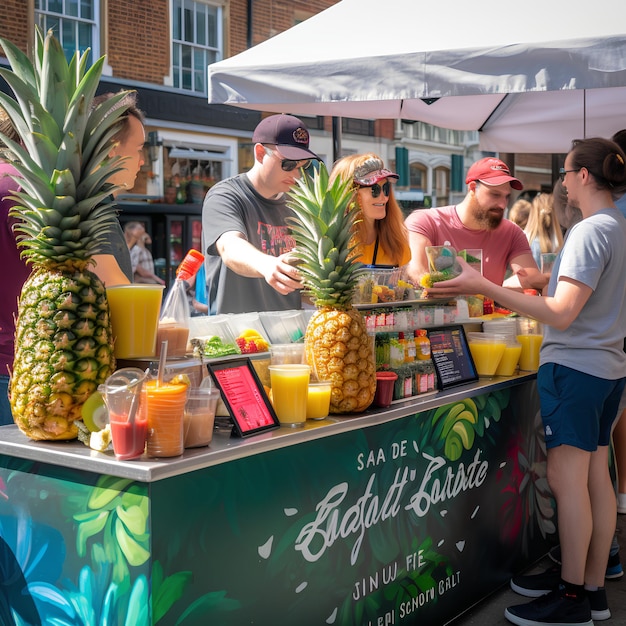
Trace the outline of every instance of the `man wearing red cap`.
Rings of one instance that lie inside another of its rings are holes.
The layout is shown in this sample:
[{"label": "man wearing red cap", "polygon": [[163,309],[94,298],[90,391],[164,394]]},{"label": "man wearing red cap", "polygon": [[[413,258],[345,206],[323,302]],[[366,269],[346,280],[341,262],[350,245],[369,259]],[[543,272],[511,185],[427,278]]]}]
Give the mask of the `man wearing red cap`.
[{"label": "man wearing red cap", "polygon": [[208,191],[203,205],[202,236],[207,282],[207,295],[210,314],[301,309],[300,276],[289,255],[295,246],[285,218],[293,213],[286,206],[287,194],[313,158],[319,160],[318,156],[309,149],[309,131],[298,118],[287,115],[274,115],[261,120],[253,134],[254,165],[250,171],[219,182]]},{"label": "man wearing red cap", "polygon": [[422,274],[428,271],[428,263],[425,251],[425,246],[449,244],[458,251],[466,249],[482,249],[483,276],[502,286],[508,266],[512,268],[517,276],[506,282],[507,286],[542,289],[547,281],[537,268],[524,232],[514,223],[503,217],[511,197],[511,189],[522,190],[524,185],[519,180],[511,175],[508,166],[498,158],[488,157],[475,162],[469,169],[466,178],[468,192],[461,204],[425,210],[416,210],[405,221],[409,236],[409,242],[412,256],[409,268],[410,277],[417,282]]}]

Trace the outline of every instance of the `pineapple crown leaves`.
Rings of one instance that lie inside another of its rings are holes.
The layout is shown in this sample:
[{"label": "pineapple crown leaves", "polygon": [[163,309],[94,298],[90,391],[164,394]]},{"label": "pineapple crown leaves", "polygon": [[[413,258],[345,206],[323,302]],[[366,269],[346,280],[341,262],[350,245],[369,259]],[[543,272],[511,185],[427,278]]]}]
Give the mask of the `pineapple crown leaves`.
[{"label": "pineapple crown leaves", "polygon": [[290,192],[287,204],[296,216],[286,218],[296,243],[295,257],[302,261],[298,268],[303,277],[306,293],[313,297],[317,306],[349,306],[352,301],[353,293],[363,266],[356,258],[354,251],[357,245],[352,243],[357,208],[353,201],[352,181],[342,181],[338,176],[330,185],[328,171],[321,162],[313,177],[302,176]]},{"label": "pineapple crown leaves", "polygon": [[0,38],[0,43],[11,65],[11,70],[0,69],[0,74],[12,89],[15,99],[0,92],[0,104],[6,111],[20,139],[20,143],[0,135],[10,154],[9,158],[18,173],[14,178],[22,189],[11,196],[17,203],[10,212],[22,222],[17,230],[25,237],[19,242],[28,261],[43,263],[64,252],[79,259],[87,259],[100,250],[108,232],[117,226],[116,209],[109,197],[118,187],[108,182],[113,174],[121,169],[122,157],[109,158],[114,136],[120,129],[120,120],[129,106],[119,105],[127,92],[117,94],[94,108],[92,104],[102,71],[105,58],[100,58],[88,69],[87,64],[88,51],[81,55],[75,53],[69,64],[60,44],[49,30],[44,40],[42,31],[36,27],[34,63],[10,41]]}]

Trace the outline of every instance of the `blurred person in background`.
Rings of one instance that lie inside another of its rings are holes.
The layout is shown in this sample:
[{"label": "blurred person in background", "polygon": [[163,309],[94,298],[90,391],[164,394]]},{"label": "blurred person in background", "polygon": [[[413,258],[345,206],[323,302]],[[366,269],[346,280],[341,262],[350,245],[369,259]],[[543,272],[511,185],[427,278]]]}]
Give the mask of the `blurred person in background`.
[{"label": "blurred person in background", "polygon": [[144,225],[140,222],[133,221],[128,223],[124,226],[124,232],[127,244],[129,248],[133,273],[133,282],[142,284],[157,284],[164,285],[165,281],[156,275],[154,261],[151,251],[146,247],[152,243],[150,236],[146,231]]},{"label": "blurred person in background", "polygon": [[519,226],[523,230],[526,226],[531,207],[531,202],[525,199],[521,198],[514,202],[508,212],[507,218]]},{"label": "blurred person in background", "polygon": [[539,193],[533,198],[527,223],[524,232],[529,242],[533,256],[537,264],[541,269],[541,253],[557,253],[563,245],[563,235],[554,206],[553,193]]},{"label": "blurred person in background", "polygon": [[372,153],[345,156],[334,164],[330,174],[330,185],[337,178],[353,181],[354,199],[360,210],[357,216],[355,241],[358,245],[357,252],[358,260],[367,265],[389,265],[399,267],[409,263],[411,256],[407,234],[401,209],[394,197],[392,184],[400,177],[385,167],[383,161]]}]

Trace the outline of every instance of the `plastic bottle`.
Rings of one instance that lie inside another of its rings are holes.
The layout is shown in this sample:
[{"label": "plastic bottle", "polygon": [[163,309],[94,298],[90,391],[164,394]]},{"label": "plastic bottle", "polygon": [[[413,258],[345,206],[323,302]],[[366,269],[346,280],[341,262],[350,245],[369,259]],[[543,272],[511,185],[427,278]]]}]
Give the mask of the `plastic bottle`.
[{"label": "plastic bottle", "polygon": [[176,270],[176,278],[182,280],[188,280],[195,275],[204,261],[204,255],[195,249],[190,249]]},{"label": "plastic bottle", "polygon": [[185,357],[189,332],[189,306],[187,297],[185,281],[193,277],[197,272],[204,260],[204,256],[196,250],[192,249],[187,254],[177,269],[176,278],[164,303],[158,325],[156,347],[156,355],[160,356],[162,341],[168,340],[168,357]]},{"label": "plastic bottle", "polygon": [[425,361],[431,359],[431,353],[430,342],[427,336],[427,331],[423,329],[419,329],[414,331],[414,338],[416,349],[416,353],[417,359]]}]

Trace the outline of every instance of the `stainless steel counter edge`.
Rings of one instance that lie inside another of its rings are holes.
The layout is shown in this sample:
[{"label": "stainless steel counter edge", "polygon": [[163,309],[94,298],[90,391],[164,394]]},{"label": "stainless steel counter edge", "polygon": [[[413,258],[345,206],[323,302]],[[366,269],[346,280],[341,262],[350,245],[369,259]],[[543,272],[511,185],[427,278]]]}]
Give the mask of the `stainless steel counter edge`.
[{"label": "stainless steel counter edge", "polygon": [[30,440],[14,425],[0,426],[0,454],[12,457],[135,480],[141,482],[153,482],[248,456],[329,436],[359,428],[363,428],[401,418],[492,389],[501,389],[536,377],[536,373],[524,373],[515,376],[490,379],[484,379],[441,392],[419,396],[392,404],[389,408],[371,410],[365,413],[351,416],[333,416],[322,421],[308,421],[304,428],[292,429],[285,427],[245,439],[231,437],[229,432],[215,431],[210,447],[186,449],[182,456],[166,459],[152,459],[145,456],[133,461],[118,461],[111,451],[100,453],[92,450],[76,440],[68,442],[47,442]]}]

